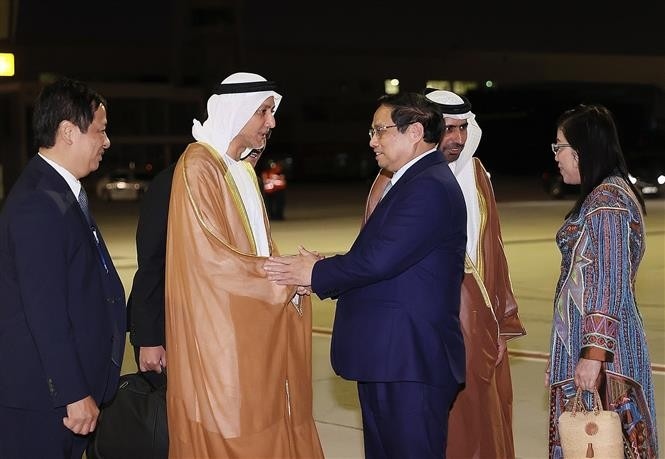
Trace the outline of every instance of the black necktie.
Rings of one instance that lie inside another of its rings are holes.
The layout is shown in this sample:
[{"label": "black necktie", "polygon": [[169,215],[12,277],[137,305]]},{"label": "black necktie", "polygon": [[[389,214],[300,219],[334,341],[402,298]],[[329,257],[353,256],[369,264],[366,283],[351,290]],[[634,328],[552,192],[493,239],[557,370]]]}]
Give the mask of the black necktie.
[{"label": "black necktie", "polygon": [[88,197],[82,185],[78,196],[78,201],[81,208],[89,224],[91,221],[89,212],[88,201]]}]

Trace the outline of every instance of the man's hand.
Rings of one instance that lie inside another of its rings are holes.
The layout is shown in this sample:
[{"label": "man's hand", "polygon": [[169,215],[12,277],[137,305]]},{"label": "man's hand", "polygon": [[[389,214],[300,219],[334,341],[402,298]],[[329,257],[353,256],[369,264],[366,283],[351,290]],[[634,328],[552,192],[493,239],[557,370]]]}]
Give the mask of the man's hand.
[{"label": "man's hand", "polygon": [[67,405],[67,417],[63,417],[63,424],[75,434],[86,435],[94,431],[100,411],[91,395],[86,397],[86,398]]},{"label": "man's hand", "polygon": [[164,346],[156,346],[152,347],[140,347],[139,354],[139,368],[141,372],[154,371],[158,373],[162,373],[162,369],[166,367],[166,352]]},{"label": "man's hand", "polygon": [[311,287],[307,286],[298,286],[297,289],[296,293],[300,295],[311,295],[312,292]]},{"label": "man's hand", "polygon": [[499,365],[503,359],[507,349],[507,345],[506,338],[502,336],[499,336],[497,350],[497,360],[496,358],[495,366]]},{"label": "man's hand", "polygon": [[271,257],[264,263],[263,267],[267,274],[268,279],[280,285],[311,286],[311,277],[314,264],[321,258],[316,252],[311,252],[302,247],[299,247],[299,255],[279,257]]},{"label": "man's hand", "polygon": [[592,391],[597,388],[597,384],[602,364],[602,361],[580,358],[576,364],[574,380],[577,387],[584,389],[582,390]]}]

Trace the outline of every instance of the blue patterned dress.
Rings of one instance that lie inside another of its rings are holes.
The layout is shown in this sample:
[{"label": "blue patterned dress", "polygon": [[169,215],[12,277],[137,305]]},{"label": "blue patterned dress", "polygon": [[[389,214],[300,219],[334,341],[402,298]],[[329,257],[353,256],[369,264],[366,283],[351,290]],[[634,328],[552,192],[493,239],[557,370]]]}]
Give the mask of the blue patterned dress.
[{"label": "blue patterned dress", "polygon": [[[562,458],[557,425],[558,418],[575,394],[574,373],[579,356],[603,361],[604,380],[599,389],[605,408],[617,411],[622,419],[624,434],[624,454],[626,458],[655,458],[658,454],[655,405],[649,353],[643,324],[635,299],[634,286],[637,270],[645,249],[645,232],[641,208],[625,181],[618,177],[609,177],[587,196],[578,214],[568,218],[557,233],[556,240],[562,255],[561,271],[556,290],[551,342],[549,450],[550,458]],[[591,405],[591,394],[585,391],[587,407]]]}]

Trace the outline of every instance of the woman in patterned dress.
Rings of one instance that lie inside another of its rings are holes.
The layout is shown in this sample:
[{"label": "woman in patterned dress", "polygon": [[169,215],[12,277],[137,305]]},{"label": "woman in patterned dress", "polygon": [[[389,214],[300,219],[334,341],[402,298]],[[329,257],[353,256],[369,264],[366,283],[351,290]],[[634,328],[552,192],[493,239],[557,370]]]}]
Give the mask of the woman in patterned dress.
[{"label": "woman in patterned dress", "polygon": [[585,404],[590,405],[593,387],[598,387],[605,409],[612,409],[621,416],[624,434],[624,454],[626,458],[655,458],[658,454],[654,392],[648,348],[642,320],[635,299],[634,285],[638,267],[645,250],[644,201],[635,187],[631,184],[612,115],[605,107],[597,105],[581,105],[562,114],[557,123],[557,136],[552,148],[565,184],[580,184],[581,193],[556,235],[556,241],[562,255],[561,270],[555,297],[550,360],[545,377],[546,386],[550,389],[549,458],[562,458],[557,421],[563,411],[569,409],[577,387],[584,389]]}]

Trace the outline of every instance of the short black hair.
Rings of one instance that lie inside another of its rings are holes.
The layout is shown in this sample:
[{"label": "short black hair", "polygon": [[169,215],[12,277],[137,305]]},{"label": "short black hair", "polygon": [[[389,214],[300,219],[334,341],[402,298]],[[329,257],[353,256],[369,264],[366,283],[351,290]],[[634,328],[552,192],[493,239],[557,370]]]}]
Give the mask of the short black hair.
[{"label": "short black hair", "polygon": [[392,108],[391,113],[391,118],[396,125],[398,130],[403,133],[407,130],[408,125],[418,122],[424,127],[424,142],[435,144],[439,142],[443,131],[443,125],[441,116],[435,104],[423,95],[417,93],[407,92],[398,94],[381,96],[378,100],[378,106],[387,106]]},{"label": "short black hair", "polygon": [[84,83],[70,78],[62,77],[42,89],[36,101],[33,113],[33,129],[35,148],[44,147],[49,148],[55,145],[55,138],[60,123],[65,120],[72,122],[85,134],[94,118],[95,113],[101,104],[108,108],[108,104],[104,98]]}]

